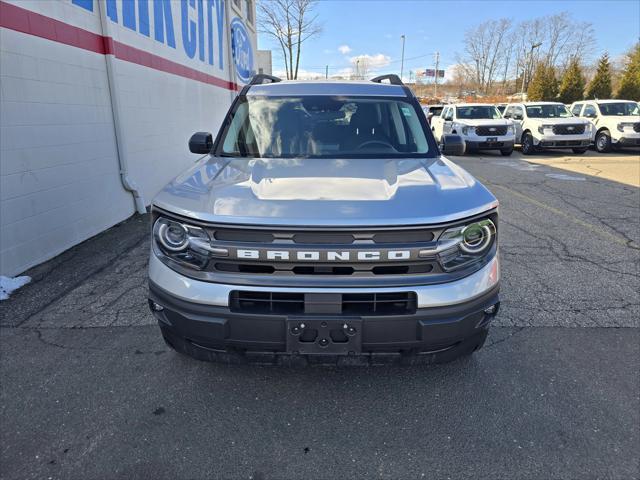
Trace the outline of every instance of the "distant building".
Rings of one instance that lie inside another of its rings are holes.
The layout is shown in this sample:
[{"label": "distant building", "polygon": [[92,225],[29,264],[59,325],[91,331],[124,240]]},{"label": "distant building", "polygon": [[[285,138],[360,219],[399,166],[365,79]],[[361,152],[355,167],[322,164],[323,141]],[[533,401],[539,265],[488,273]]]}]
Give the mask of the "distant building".
[{"label": "distant building", "polygon": [[256,72],[265,74],[272,75],[272,54],[271,50],[258,50],[256,57]]}]

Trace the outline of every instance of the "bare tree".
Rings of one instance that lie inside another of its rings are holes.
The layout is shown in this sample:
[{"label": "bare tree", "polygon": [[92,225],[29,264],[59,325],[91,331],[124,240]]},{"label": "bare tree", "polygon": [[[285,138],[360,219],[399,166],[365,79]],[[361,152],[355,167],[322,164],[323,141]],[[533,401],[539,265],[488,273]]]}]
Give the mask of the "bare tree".
[{"label": "bare tree", "polygon": [[515,90],[526,90],[533,76],[534,66],[542,62],[563,72],[574,57],[586,64],[595,44],[593,26],[587,22],[576,22],[569,13],[563,12],[558,14],[528,20],[515,25],[509,19],[502,19],[486,21],[466,31],[464,42],[464,53],[457,57],[457,62],[465,67],[467,75],[472,75],[477,89],[484,93],[495,93],[497,83],[501,81],[503,93],[507,93],[508,78],[515,78],[514,86]]},{"label": "bare tree", "polygon": [[302,46],[305,41],[321,32],[321,27],[318,22],[318,17],[314,12],[315,0],[262,0],[258,3],[259,21],[260,31],[273,39],[281,49],[284,60],[287,79],[297,79],[301,55]]},{"label": "bare tree", "polygon": [[565,69],[573,58],[579,58],[584,60],[592,53],[595,42],[593,26],[587,22],[575,22],[567,11],[558,14],[549,16],[544,18],[546,26],[546,59],[548,64],[554,66]]},{"label": "bare tree", "polygon": [[499,19],[484,22],[466,32],[464,40],[465,48],[463,57],[459,59],[459,63],[471,67],[473,71],[473,75],[478,89],[484,92],[490,90],[504,64],[508,59],[510,50],[507,39],[512,26],[511,19]]}]

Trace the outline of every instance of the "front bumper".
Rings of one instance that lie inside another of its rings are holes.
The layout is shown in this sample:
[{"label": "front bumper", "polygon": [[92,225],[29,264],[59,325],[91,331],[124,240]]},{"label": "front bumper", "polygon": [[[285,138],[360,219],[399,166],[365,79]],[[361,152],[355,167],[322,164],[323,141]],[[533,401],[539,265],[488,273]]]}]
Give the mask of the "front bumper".
[{"label": "front bumper", "polygon": [[[499,305],[499,265],[497,256],[481,270],[465,278],[446,284],[400,288],[360,289],[348,289],[349,293],[415,292],[417,301],[416,313],[401,315],[342,316],[338,315],[258,315],[232,311],[228,304],[232,290],[320,293],[340,293],[346,290],[248,287],[231,286],[198,281],[183,276],[171,270],[152,255],[150,263],[150,304],[166,339],[177,349],[201,359],[213,359],[228,353],[250,356],[268,357],[271,364],[274,358],[293,353],[287,348],[289,331],[292,320],[318,319],[335,320],[359,326],[359,350],[341,356],[379,358],[386,355],[398,357],[414,354],[430,357],[434,355],[459,355],[481,344]],[[487,314],[492,305],[496,310]]]},{"label": "front bumper", "polygon": [[616,138],[612,138],[612,142],[617,146],[621,147],[632,146],[640,146],[640,134],[631,135]]},{"label": "front bumper", "polygon": [[515,141],[513,137],[503,138],[505,137],[497,137],[496,141],[487,141],[487,138],[481,139],[465,140],[466,150],[493,150],[512,149]]},{"label": "front bumper", "polygon": [[542,137],[534,137],[534,144],[540,148],[550,149],[559,148],[559,149],[566,148],[583,148],[588,147],[592,144],[590,136],[580,135],[545,135]]}]

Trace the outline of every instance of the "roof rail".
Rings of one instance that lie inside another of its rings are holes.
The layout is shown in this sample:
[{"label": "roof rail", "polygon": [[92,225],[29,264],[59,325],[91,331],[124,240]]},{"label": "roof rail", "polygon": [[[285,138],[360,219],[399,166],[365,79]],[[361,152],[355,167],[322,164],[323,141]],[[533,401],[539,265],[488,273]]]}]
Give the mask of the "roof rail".
[{"label": "roof rail", "polygon": [[249,85],[255,85],[267,83],[275,83],[283,81],[279,78],[271,75],[265,74],[257,74],[255,75],[254,75],[249,83]]},{"label": "roof rail", "polygon": [[370,80],[373,82],[378,83],[382,83],[383,80],[389,80],[389,83],[393,85],[404,85],[402,81],[398,75],[394,74],[388,74],[384,75],[378,76]]}]

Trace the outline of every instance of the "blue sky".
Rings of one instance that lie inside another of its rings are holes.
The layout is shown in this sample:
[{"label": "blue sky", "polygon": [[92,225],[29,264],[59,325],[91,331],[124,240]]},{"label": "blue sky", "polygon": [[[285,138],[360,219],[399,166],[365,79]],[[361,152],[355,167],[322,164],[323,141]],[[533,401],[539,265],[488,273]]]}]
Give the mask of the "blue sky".
[{"label": "blue sky", "polygon": [[[349,67],[351,56],[370,55],[374,64],[377,58],[383,63],[391,61],[382,71],[400,73],[401,35],[406,35],[405,54],[405,71],[420,68],[433,68],[433,52],[440,51],[441,66],[447,67],[455,63],[457,53],[463,50],[462,42],[465,30],[487,20],[507,17],[516,22],[567,11],[579,22],[587,21],[593,23],[597,42],[595,56],[607,50],[612,57],[621,55],[640,38],[640,0],[602,0],[598,1],[560,0],[533,1],[519,0],[504,1],[480,0],[455,1],[437,0],[407,1],[401,0],[320,0],[316,8],[324,32],[305,45],[301,65],[302,70],[324,74],[324,65],[330,65],[330,74]],[[274,49],[274,71],[284,69],[281,58]],[[259,48],[274,48],[265,38],[259,37]],[[382,56],[390,57],[384,61]]]}]

